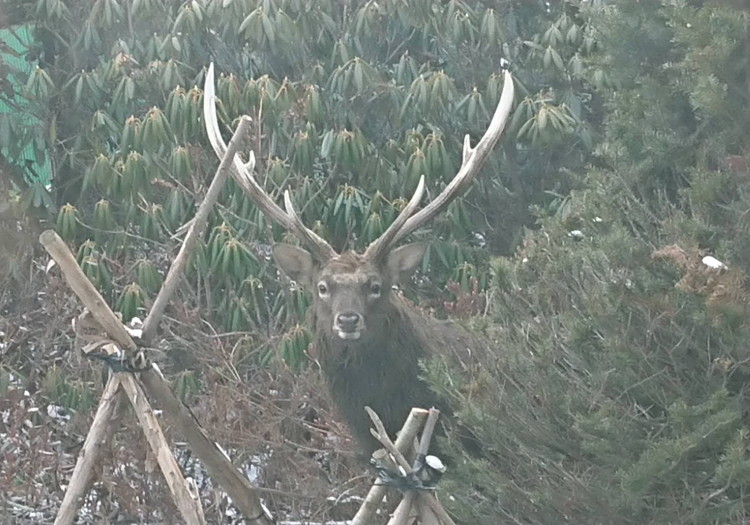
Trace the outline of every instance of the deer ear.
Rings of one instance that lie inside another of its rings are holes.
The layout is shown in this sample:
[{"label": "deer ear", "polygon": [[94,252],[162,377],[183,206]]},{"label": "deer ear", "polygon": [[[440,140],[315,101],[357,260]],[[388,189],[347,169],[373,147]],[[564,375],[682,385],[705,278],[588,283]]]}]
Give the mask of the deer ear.
[{"label": "deer ear", "polygon": [[392,283],[398,283],[407,278],[414,272],[422,261],[427,247],[427,243],[414,243],[399,247],[393,250],[387,255],[386,262],[386,270]]},{"label": "deer ear", "polygon": [[281,243],[273,245],[273,255],[278,264],[290,278],[305,287],[311,287],[314,276],[314,261],[312,255],[304,249],[288,244]]}]

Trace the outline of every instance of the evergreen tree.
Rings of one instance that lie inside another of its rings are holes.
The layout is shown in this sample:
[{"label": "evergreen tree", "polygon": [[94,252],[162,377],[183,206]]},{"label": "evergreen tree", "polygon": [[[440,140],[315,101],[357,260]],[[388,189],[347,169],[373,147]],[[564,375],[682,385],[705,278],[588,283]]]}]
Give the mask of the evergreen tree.
[{"label": "evergreen tree", "polygon": [[750,470],[746,387],[748,368],[748,193],[750,63],[748,10],[716,2],[643,2],[624,0],[587,6],[581,13],[597,31],[598,52],[587,60],[592,83],[597,86],[605,114],[591,166],[576,178],[575,189],[556,214],[539,213],[539,229],[528,234],[513,260],[497,260],[494,265],[492,316],[485,329],[499,342],[497,360],[487,364],[487,376],[468,385],[436,364],[429,370],[438,390],[465,406],[460,418],[475,430],[487,453],[481,460],[461,451],[457,474],[448,490],[455,498],[455,510],[466,522],[495,523],[500,515],[509,523],[672,523],[719,524],[748,522]]}]

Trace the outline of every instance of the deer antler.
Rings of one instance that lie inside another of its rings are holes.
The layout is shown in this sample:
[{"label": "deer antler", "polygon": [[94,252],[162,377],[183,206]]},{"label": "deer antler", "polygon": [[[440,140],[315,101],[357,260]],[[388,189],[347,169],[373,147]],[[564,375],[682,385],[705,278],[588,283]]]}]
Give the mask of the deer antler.
[{"label": "deer antler", "polygon": [[409,218],[415,210],[421,201],[424,191],[425,182],[423,174],[419,180],[418,185],[411,199],[389,227],[383,234],[370,244],[365,252],[364,256],[373,260],[377,260],[388,252],[388,247],[393,245],[396,237]]},{"label": "deer antler", "polygon": [[[305,226],[296,214],[287,191],[285,197],[286,211],[279,207],[263,188],[258,183],[253,176],[255,161],[255,155],[251,150],[248,163],[243,163],[236,155],[233,160],[232,167],[232,176],[249,197],[267,217],[295,235],[319,262],[324,262],[336,256],[336,252],[327,242]],[[221,134],[217,118],[213,63],[211,63],[205,78],[203,109],[206,128],[209,140],[217,156],[221,159],[227,150],[227,146]]]},{"label": "deer antler", "polygon": [[[424,176],[420,178],[418,186],[408,204],[385,232],[369,245],[364,255],[371,260],[377,260],[390,251],[395,244],[442,212],[455,198],[462,194],[475,178],[490,152],[499,139],[509,116],[514,96],[514,88],[511,75],[505,70],[503,92],[494,115],[486,132],[473,149],[470,144],[470,137],[466,135],[464,141],[462,165],[455,177],[431,203],[412,216],[422,197],[424,190]],[[285,212],[252,177],[256,158],[251,150],[248,162],[244,164],[236,155],[233,161],[232,176],[245,192],[267,217],[295,235],[319,262],[324,262],[339,255],[326,241],[304,225],[295,210],[288,191],[285,192]],[[221,135],[217,119],[213,64],[211,64],[206,75],[204,91],[204,118],[209,140],[218,157],[222,158],[228,148]]]},{"label": "deer antler", "polygon": [[[399,241],[423,225],[427,223],[446,208],[456,197],[463,193],[475,178],[490,152],[498,141],[508,119],[514,98],[514,87],[511,75],[505,70],[504,79],[504,85],[500,101],[487,130],[474,149],[471,147],[468,133],[464,138],[462,165],[455,177],[437,197],[428,205],[416,214],[411,216],[416,206],[412,207],[412,201],[406,206],[388,229],[377,239],[370,244],[365,252],[365,257],[375,260],[380,258],[385,254]],[[422,180],[414,196],[421,199],[421,192]]]}]

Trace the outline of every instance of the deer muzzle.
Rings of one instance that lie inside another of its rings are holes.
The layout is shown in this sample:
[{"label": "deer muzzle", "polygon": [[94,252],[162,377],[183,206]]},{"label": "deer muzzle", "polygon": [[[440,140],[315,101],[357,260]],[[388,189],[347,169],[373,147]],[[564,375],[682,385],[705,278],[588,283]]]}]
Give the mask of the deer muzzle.
[{"label": "deer muzzle", "polygon": [[334,319],[333,329],[341,339],[348,340],[354,340],[359,339],[361,333],[365,328],[363,317],[359,313],[351,311],[345,311],[337,314]]}]

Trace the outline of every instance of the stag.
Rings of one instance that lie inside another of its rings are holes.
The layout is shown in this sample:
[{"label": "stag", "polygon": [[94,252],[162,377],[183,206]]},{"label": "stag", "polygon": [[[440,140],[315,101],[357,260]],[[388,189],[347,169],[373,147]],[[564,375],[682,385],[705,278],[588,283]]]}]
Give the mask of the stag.
[{"label": "stag", "polygon": [[[273,246],[273,255],[281,269],[292,279],[312,292],[314,297],[311,315],[317,354],[333,400],[364,452],[371,452],[377,444],[369,432],[370,422],[363,407],[368,406],[377,412],[387,429],[392,433],[399,429],[413,406],[429,407],[436,404],[435,396],[421,377],[420,361],[439,356],[455,356],[460,359],[485,345],[456,323],[431,318],[407,303],[392,288],[412,275],[421,262],[427,244],[415,243],[396,247],[400,241],[430,221],[468,188],[501,135],[512,106],[514,89],[510,74],[506,70],[502,95],[487,131],[473,149],[467,134],[464,141],[462,165],[454,178],[434,200],[416,213],[424,194],[424,175],[420,179],[411,199],[387,230],[361,253],[346,251],[340,254],[327,242],[303,224],[293,205],[288,189],[284,193],[285,210],[279,206],[253,177],[255,159],[252,151],[246,164],[235,156],[232,166],[234,179],[269,219],[295,235],[303,247],[280,243]],[[221,135],[216,112],[213,64],[206,74],[204,97],[204,118],[210,143],[221,160],[228,147]]]}]

